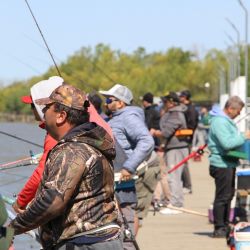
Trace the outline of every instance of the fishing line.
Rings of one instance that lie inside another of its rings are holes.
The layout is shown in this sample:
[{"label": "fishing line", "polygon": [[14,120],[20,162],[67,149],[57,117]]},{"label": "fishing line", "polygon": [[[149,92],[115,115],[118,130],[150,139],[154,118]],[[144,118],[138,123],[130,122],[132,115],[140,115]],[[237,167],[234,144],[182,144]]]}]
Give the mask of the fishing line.
[{"label": "fishing line", "polygon": [[[97,91],[98,93],[98,89],[97,89],[90,84],[83,80],[79,78],[74,75],[71,75],[72,78],[78,81],[91,89]],[[91,60],[92,65],[98,70],[106,77],[114,83],[116,83],[113,79],[108,76],[104,71],[93,62]],[[42,48],[42,49],[47,51],[47,49],[39,43],[33,39],[32,40],[29,36],[25,35],[26,38],[30,40],[34,43],[39,47]],[[56,60],[59,61],[63,61],[59,58],[54,54],[54,58],[58,59]],[[68,66],[70,70],[72,68]]]},{"label": "fishing line", "polygon": [[[13,197],[8,199],[12,199],[15,200],[16,198],[16,194],[12,192],[4,191],[2,192],[1,190],[1,195],[4,200],[6,196],[7,197]],[[8,205],[10,205],[9,203]]]},{"label": "fishing line", "polygon": [[44,42],[51,57],[54,64],[59,75],[59,76],[63,77],[62,76],[58,67],[51,52],[49,47],[46,41],[40,28],[36,19],[28,2],[28,0],[25,0],[25,2],[30,12],[37,27]]},{"label": "fishing line", "polygon": [[16,174],[11,172],[7,172],[1,171],[1,174],[9,175],[18,177],[27,178],[30,176],[28,175],[29,176],[18,174]]},{"label": "fishing line", "polygon": [[34,67],[31,65],[23,61],[15,56],[11,55],[12,59],[13,58],[21,64],[25,66],[37,74],[41,75],[42,73]]},{"label": "fishing line", "polygon": [[[28,0],[24,0],[30,12],[37,27],[41,36],[48,51],[52,59],[57,71],[59,75],[60,76],[62,77],[61,73],[57,65],[49,47],[47,42],[46,41],[41,29],[39,25],[31,8],[28,2]],[[115,83],[116,85],[116,81],[115,81],[109,76],[99,67],[93,62],[91,62],[97,70],[98,70],[113,83]],[[74,78],[81,82],[85,84],[86,86],[90,87],[95,90],[98,91],[98,90],[84,81],[76,78]]]},{"label": "fishing line", "polygon": [[25,142],[32,145],[42,148],[43,148],[43,146],[39,144],[33,142],[22,138],[8,133],[3,131],[0,131],[0,135],[1,134],[14,138],[23,142]]},{"label": "fishing line", "polygon": [[9,185],[23,180],[27,179],[27,176],[23,177],[18,179],[19,180],[10,181],[0,185],[0,187],[8,186]]}]

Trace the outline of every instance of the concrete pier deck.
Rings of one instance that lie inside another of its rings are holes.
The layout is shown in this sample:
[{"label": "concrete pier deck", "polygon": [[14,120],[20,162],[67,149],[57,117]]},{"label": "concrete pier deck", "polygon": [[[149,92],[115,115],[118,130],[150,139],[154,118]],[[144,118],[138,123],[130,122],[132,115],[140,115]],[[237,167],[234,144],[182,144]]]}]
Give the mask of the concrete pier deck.
[{"label": "concrete pier deck", "polygon": [[[158,213],[153,217],[153,212],[149,212],[147,218],[145,219],[137,237],[137,240],[141,250],[225,250],[230,248],[226,244],[226,239],[215,239],[210,236],[213,230],[213,225],[208,222],[208,218],[200,216],[184,213],[176,215],[163,215]],[[189,194],[185,195],[185,208],[206,214],[208,214],[208,209],[214,198],[214,183],[208,172],[208,164],[207,155],[204,155],[201,162],[195,162],[191,160],[189,161],[193,186],[193,194]]]}]

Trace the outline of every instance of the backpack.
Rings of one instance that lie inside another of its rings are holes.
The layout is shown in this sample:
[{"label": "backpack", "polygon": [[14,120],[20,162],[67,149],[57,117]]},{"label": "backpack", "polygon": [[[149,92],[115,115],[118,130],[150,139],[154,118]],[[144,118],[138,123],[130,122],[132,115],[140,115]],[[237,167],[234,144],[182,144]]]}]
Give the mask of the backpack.
[{"label": "backpack", "polygon": [[184,114],[185,114],[187,128],[190,129],[195,130],[198,124],[199,119],[199,115],[198,111],[197,111],[192,103],[191,102],[188,106],[187,104],[187,109]]}]

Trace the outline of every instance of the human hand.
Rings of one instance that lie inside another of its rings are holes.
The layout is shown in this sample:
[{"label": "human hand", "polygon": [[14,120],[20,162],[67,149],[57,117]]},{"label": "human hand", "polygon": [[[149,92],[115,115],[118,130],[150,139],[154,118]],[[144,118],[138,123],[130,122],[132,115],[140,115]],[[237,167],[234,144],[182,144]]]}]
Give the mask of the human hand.
[{"label": "human hand", "polygon": [[155,137],[161,137],[162,135],[161,130],[157,130],[152,128],[150,130],[150,134]]},{"label": "human hand", "polygon": [[121,173],[120,180],[121,181],[130,181],[128,180],[132,179],[132,175],[128,170],[124,169],[122,169],[120,173]]},{"label": "human hand", "polygon": [[18,204],[17,199],[12,205],[13,210],[18,214],[19,213],[23,213],[25,210],[25,208],[23,208]]},{"label": "human hand", "polygon": [[250,130],[247,130],[245,133],[245,137],[246,139],[250,139]]},{"label": "human hand", "polygon": [[156,130],[156,129],[151,128],[149,131],[152,136],[154,136],[154,134]]}]

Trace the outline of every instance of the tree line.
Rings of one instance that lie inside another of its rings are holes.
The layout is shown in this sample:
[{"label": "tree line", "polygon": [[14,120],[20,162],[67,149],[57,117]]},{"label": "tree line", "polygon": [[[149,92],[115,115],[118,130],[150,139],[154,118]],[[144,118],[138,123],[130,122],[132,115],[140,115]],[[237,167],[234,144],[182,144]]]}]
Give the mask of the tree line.
[{"label": "tree line", "polygon": [[[151,92],[156,96],[163,96],[169,91],[178,91],[188,89],[191,91],[194,100],[199,101],[203,101],[208,100],[213,102],[218,101],[220,86],[219,68],[225,69],[224,74],[226,83],[228,80],[228,51],[224,52],[215,49],[208,51],[204,57],[200,58],[197,53],[190,51],[184,51],[183,49],[174,47],[162,52],[147,53],[143,47],[140,47],[131,54],[123,52],[119,50],[112,50],[109,45],[99,44],[93,48],[89,47],[83,47],[71,56],[64,62],[59,65],[59,69],[66,82],[78,87],[89,93],[103,89],[107,90],[116,83],[120,83],[129,87],[133,92],[136,101],[146,92]],[[30,108],[20,102],[20,97],[28,94],[31,86],[41,80],[46,79],[53,75],[58,75],[55,67],[51,67],[42,75],[33,77],[25,81],[17,81],[5,87],[0,87],[0,112],[9,112],[18,114],[23,113],[30,113]],[[241,68],[242,74],[244,74],[244,60],[242,55]],[[211,85],[207,89],[204,84],[208,82]]]}]

